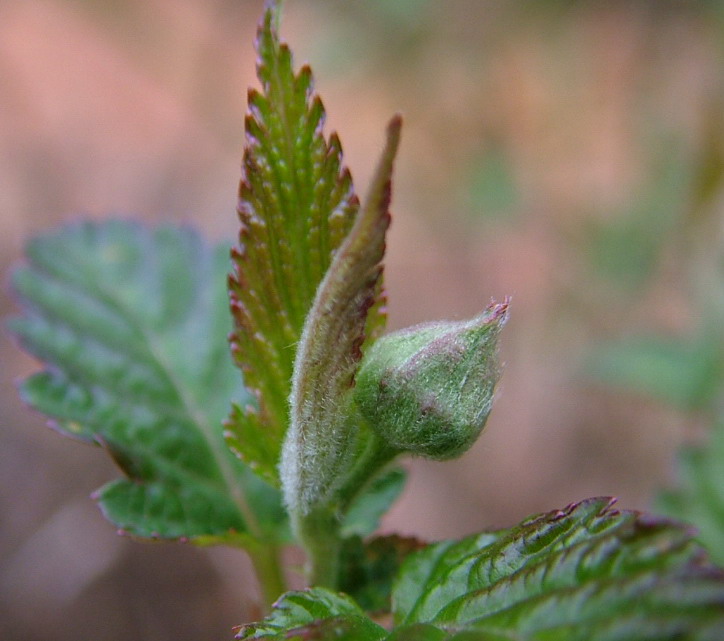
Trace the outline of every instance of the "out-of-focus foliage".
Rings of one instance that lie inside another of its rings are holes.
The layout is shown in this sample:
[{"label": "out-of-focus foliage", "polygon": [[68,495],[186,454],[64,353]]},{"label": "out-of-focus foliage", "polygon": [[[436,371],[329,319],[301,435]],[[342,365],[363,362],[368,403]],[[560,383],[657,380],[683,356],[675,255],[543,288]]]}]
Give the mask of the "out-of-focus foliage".
[{"label": "out-of-focus foliage", "polygon": [[[640,230],[650,238],[658,236],[656,253],[651,253],[652,267],[662,259],[662,253],[676,245],[690,285],[687,302],[692,319],[688,329],[667,335],[650,328],[599,345],[592,355],[590,367],[593,374],[619,392],[650,395],[703,423],[707,431],[702,443],[687,446],[680,452],[677,468],[680,477],[674,485],[679,487],[659,495],[656,505],[663,513],[696,525],[700,530],[700,539],[719,563],[724,561],[724,374],[724,199],[724,116],[714,121],[706,121],[706,140],[694,161],[685,165],[689,179],[671,191],[675,178],[664,173],[655,193],[657,203],[662,194],[667,196],[649,216],[658,212],[667,212],[661,225],[651,218]],[[651,277],[651,270],[632,270],[633,278],[622,281],[627,286],[632,280],[642,287]],[[634,247],[647,247],[646,241],[633,235]],[[625,249],[628,239],[618,243]]]},{"label": "out-of-focus foliage", "polygon": [[656,506],[662,513],[693,524],[699,529],[698,537],[710,553],[714,561],[724,567],[724,421],[720,418],[712,427],[704,443],[683,449],[678,458],[678,488],[664,492],[657,497]]},{"label": "out-of-focus foliage", "polygon": [[692,168],[689,160],[675,144],[661,144],[660,148],[654,147],[656,154],[647,165],[648,176],[636,190],[630,203],[622,211],[614,212],[612,218],[605,220],[593,220],[583,246],[590,260],[590,270],[585,275],[591,279],[602,278],[624,293],[639,294],[653,276],[665,250],[671,245],[686,215],[692,187]]},{"label": "out-of-focus foliage", "polygon": [[393,582],[398,574],[401,564],[409,554],[424,547],[424,543],[414,538],[390,535],[375,537],[366,541],[358,536],[350,537],[344,541],[339,577],[339,589],[346,594],[351,595],[361,607],[371,613],[389,613],[391,609],[391,598]]},{"label": "out-of-focus foliage", "polygon": [[724,379],[724,354],[717,343],[721,337],[721,327],[711,327],[709,331],[704,330],[692,337],[677,338],[652,334],[628,337],[601,347],[594,356],[596,363],[592,366],[596,375],[619,390],[650,394],[685,411],[700,411],[711,406],[721,398]]}]

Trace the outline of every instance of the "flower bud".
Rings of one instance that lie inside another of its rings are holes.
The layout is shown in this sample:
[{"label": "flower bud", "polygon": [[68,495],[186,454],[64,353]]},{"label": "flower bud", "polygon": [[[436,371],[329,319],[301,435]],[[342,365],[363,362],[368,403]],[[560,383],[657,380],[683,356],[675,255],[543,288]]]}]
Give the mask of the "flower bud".
[{"label": "flower bud", "polygon": [[354,398],[362,414],[374,431],[393,448],[434,459],[448,459],[458,456],[471,447],[483,429],[492,406],[494,389],[500,375],[497,347],[498,334],[508,317],[508,299],[501,303],[491,303],[481,315],[467,321],[422,324],[384,336],[373,344],[364,358],[357,374]]}]

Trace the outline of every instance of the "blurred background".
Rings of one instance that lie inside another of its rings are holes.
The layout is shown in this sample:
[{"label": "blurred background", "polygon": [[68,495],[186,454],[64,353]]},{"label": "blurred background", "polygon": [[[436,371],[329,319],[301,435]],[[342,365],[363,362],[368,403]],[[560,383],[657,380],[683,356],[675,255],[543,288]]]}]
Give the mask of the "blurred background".
[{"label": "blurred background", "polygon": [[[328,131],[339,130],[358,189],[363,194],[390,114],[401,111],[406,122],[396,178],[386,269],[391,329],[438,318],[465,318],[479,311],[493,297],[512,296],[512,318],[503,335],[504,376],[486,433],[467,456],[448,464],[409,461],[410,479],[405,493],[384,521],[384,529],[433,540],[511,524],[522,517],[592,495],[615,495],[626,508],[650,509],[659,488],[676,485],[675,454],[681,443],[701,441],[722,406],[724,364],[724,1],[425,0],[287,0],[282,31],[299,63],[310,61],[328,111]],[[25,239],[42,229],[83,216],[134,215],[147,221],[190,220],[214,239],[233,239],[247,85],[255,85],[253,39],[262,0],[0,0],[0,258],[3,275],[20,256]],[[252,617],[255,588],[242,553],[174,545],[143,545],[118,537],[87,495],[118,473],[102,452],[61,438],[18,402],[13,382],[37,368],[3,333],[0,438],[0,636],[7,640],[230,639],[230,627]],[[3,317],[14,311],[6,287],[1,295]]]}]

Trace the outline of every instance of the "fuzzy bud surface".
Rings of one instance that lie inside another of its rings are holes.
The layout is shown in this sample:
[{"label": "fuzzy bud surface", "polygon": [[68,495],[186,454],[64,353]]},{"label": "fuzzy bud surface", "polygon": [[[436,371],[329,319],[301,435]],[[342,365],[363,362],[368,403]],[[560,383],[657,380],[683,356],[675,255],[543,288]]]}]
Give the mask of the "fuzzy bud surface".
[{"label": "fuzzy bud surface", "polygon": [[457,457],[471,447],[483,429],[492,407],[495,386],[500,377],[501,369],[498,356],[498,335],[508,316],[508,300],[501,303],[492,303],[478,316],[468,321],[438,322],[419,325],[389,334],[376,341],[365,356],[357,374],[354,398],[362,414],[379,437],[396,449],[429,458],[441,460]]}]

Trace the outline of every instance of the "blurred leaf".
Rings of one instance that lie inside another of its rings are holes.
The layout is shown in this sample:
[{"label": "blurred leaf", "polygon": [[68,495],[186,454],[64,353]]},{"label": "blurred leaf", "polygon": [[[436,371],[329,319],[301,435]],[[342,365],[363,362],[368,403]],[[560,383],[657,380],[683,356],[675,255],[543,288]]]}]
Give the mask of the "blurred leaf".
[{"label": "blurred leaf", "polygon": [[724,186],[724,122],[722,118],[722,109],[724,105],[724,101],[714,99],[705,114],[704,131],[694,164],[694,176],[692,188],[692,205],[690,211],[691,217],[695,222],[712,215],[716,215],[715,199]]},{"label": "blurred leaf", "polygon": [[471,210],[485,220],[504,220],[510,218],[518,202],[518,193],[511,161],[501,145],[492,145],[480,159],[473,166],[469,184],[469,198],[471,202]]},{"label": "blurred leaf", "polygon": [[344,76],[350,73],[359,73],[360,69],[378,72],[384,64],[385,74],[377,73],[378,79],[384,83],[404,70],[408,76],[414,64],[419,68],[420,56],[426,48],[435,18],[436,3],[429,0],[347,0],[347,2],[327,4],[327,11],[320,14],[321,18],[332,17],[306,46],[315,52],[313,58],[321,63],[326,75]]},{"label": "blurred leaf", "polygon": [[364,537],[375,531],[379,525],[379,521],[402,492],[406,481],[406,472],[401,468],[397,467],[390,470],[375,479],[351,504],[345,514],[340,534],[344,537],[356,535]]},{"label": "blurred leaf", "polygon": [[724,376],[724,357],[706,334],[693,340],[645,336],[633,337],[598,347],[591,356],[588,367],[591,373],[605,382],[628,391],[648,393],[685,410],[698,409],[708,406],[718,393]]},{"label": "blurred leaf", "polygon": [[236,639],[292,639],[317,640],[345,639],[349,641],[376,641],[385,637],[385,630],[370,619],[349,596],[335,593],[323,588],[312,588],[301,592],[289,592],[282,596],[274,606],[272,613],[262,622],[240,626]]},{"label": "blurred leaf", "polygon": [[668,516],[689,522],[699,529],[698,538],[709,551],[716,562],[724,567],[724,420],[719,419],[714,425],[707,443],[697,446],[683,449],[679,457],[678,471],[680,479],[679,488],[663,493],[658,497],[657,504],[658,509]]},{"label": "blurred leaf", "polygon": [[115,525],[135,536],[202,539],[204,543],[236,541],[251,534],[279,539],[285,530],[279,494],[249,471],[225,446],[221,424],[230,398],[247,399],[240,377],[229,360],[225,336],[230,326],[224,284],[226,248],[211,249],[189,228],[164,226],[151,231],[135,223],[117,220],[102,223],[82,222],[33,239],[27,247],[28,264],[16,270],[12,281],[25,315],[10,322],[23,347],[45,363],[45,369],[22,383],[21,393],[27,404],[52,417],[59,432],[103,446],[129,478],[105,485],[97,494],[102,510]]},{"label": "blurred leaf", "polygon": [[691,163],[678,142],[664,139],[663,143],[653,145],[656,155],[652,160],[653,171],[651,175],[634,196],[629,207],[603,220],[593,221],[585,247],[586,255],[596,276],[607,278],[623,291],[638,294],[643,283],[650,277],[657,265],[662,248],[670,241],[683,212],[687,210],[693,177]]},{"label": "blurred leaf", "polygon": [[339,577],[339,589],[352,597],[366,610],[372,612],[389,612],[391,607],[392,583],[402,563],[409,554],[426,545],[417,539],[393,535],[376,537],[369,541],[363,541],[358,535],[344,541]]},{"label": "blurred leaf", "polygon": [[510,529],[434,545],[407,558],[393,592],[393,606],[396,621],[401,624],[429,623],[449,633],[440,639],[595,641],[601,640],[654,641],[722,638],[724,627],[724,573],[701,564],[702,553],[684,526],[625,511],[612,510],[610,499],[592,499],[531,518]]},{"label": "blurred leaf", "polygon": [[605,276],[626,290],[633,291],[641,287],[643,283],[650,275],[656,264],[660,248],[665,242],[666,230],[659,227],[650,225],[649,221],[631,217],[622,217],[598,226],[594,232],[593,241],[588,251],[597,274]]},{"label": "blurred leaf", "polygon": [[[231,305],[236,325],[231,338],[232,352],[258,402],[255,407],[234,407],[228,425],[228,440],[233,449],[268,481],[278,484],[277,468],[282,440],[288,424],[288,401],[295,353],[307,312],[335,251],[350,229],[359,206],[348,170],[342,167],[341,144],[335,133],[326,140],[322,131],[326,113],[320,99],[313,93],[311,69],[305,66],[295,76],[289,47],[281,43],[272,23],[272,10],[268,10],[258,32],[257,49],[259,57],[257,72],[263,91],[250,90],[239,206],[241,225],[238,248],[233,253],[234,270],[229,280]],[[383,316],[377,311],[372,314],[369,329],[383,325]]]},{"label": "blurred leaf", "polygon": [[379,12],[384,19],[391,22],[396,26],[403,29],[409,29],[411,24],[417,24],[428,11],[432,0],[395,0],[395,2],[390,2],[387,0],[368,0],[365,4],[371,7],[373,11]]}]

